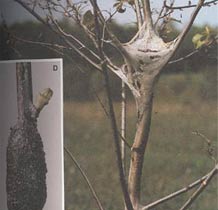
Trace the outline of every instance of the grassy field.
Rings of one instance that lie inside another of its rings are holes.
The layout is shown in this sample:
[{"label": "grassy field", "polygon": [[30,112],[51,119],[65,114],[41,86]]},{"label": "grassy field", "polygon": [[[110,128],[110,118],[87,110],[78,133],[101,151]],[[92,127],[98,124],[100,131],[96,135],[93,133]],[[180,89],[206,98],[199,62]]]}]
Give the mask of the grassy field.
[{"label": "grassy field", "polygon": [[[159,83],[155,95],[150,138],[144,161],[144,166],[142,184],[142,194],[141,199],[143,204],[149,203],[185,186],[204,175],[215,165],[206,152],[207,147],[204,141],[199,137],[191,133],[197,130],[205,135],[212,140],[216,147],[217,131],[217,104],[215,99],[205,99],[199,90],[204,83],[202,75],[174,75],[172,76],[165,76]],[[78,160],[93,184],[106,210],[123,210],[123,205],[116,164],[115,159],[114,147],[110,130],[109,123],[100,104],[96,101],[91,102],[65,102],[65,144],[72,152]],[[68,156],[65,156],[65,176],[66,210],[95,210],[97,209],[88,188],[77,169],[71,161]],[[209,186],[190,209],[195,210],[217,210],[217,179],[214,179]],[[131,144],[135,131],[135,107],[134,103],[131,99],[128,104],[128,131],[127,140]],[[175,210],[182,206],[192,191],[182,196],[181,196],[158,207],[154,210]],[[118,122],[120,121],[120,104],[116,101],[115,106]]]}]

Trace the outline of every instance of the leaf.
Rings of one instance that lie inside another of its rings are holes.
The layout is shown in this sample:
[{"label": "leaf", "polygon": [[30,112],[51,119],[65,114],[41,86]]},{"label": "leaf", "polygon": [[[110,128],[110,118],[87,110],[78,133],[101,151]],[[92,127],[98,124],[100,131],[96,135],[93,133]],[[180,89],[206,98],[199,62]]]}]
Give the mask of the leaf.
[{"label": "leaf", "polygon": [[213,36],[209,28],[209,27],[206,26],[204,31],[202,33],[198,33],[193,36],[192,41],[194,45],[195,48],[197,49],[207,46],[209,46],[214,40]]},{"label": "leaf", "polygon": [[135,3],[135,1],[133,0],[128,0],[128,2],[130,5],[134,5]]},{"label": "leaf", "polygon": [[202,40],[200,39],[204,36],[203,35],[198,33],[194,35],[192,39],[193,44],[196,45],[199,40]]},{"label": "leaf", "polygon": [[88,12],[87,10],[83,16],[82,20],[82,24],[83,24],[90,30],[92,30],[94,28],[95,24],[94,16],[91,11],[92,10],[88,10]]},{"label": "leaf", "polygon": [[197,43],[195,48],[198,49],[204,46],[205,45],[205,41],[203,41],[199,40]]},{"label": "leaf", "polygon": [[201,34],[197,33],[197,35],[196,33],[192,39],[192,41],[194,45],[195,49],[197,49],[201,48],[204,44],[204,42],[205,36]]},{"label": "leaf", "polygon": [[126,8],[119,7],[118,9],[117,7],[117,11],[120,13],[124,13],[126,10]]},{"label": "leaf", "polygon": [[116,2],[113,6],[113,8],[114,6],[119,13],[124,13],[126,10],[126,8],[123,8],[123,3],[126,1],[120,1]]},{"label": "leaf", "polygon": [[208,26],[207,27],[206,25],[205,30],[206,35],[210,35],[211,33],[211,32]]},{"label": "leaf", "polygon": [[119,2],[115,2],[113,6],[114,8],[119,6],[121,3],[122,2],[117,1]]}]

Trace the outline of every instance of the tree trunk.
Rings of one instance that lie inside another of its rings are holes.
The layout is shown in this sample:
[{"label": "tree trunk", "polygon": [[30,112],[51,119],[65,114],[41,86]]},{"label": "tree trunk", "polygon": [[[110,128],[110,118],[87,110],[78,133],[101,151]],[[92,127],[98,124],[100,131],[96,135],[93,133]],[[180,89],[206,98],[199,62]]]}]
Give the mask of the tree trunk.
[{"label": "tree trunk", "polygon": [[154,79],[149,78],[145,80],[142,84],[141,91],[141,96],[137,98],[136,99],[137,106],[138,112],[138,121],[136,134],[135,136],[133,145],[131,151],[131,158],[129,174],[128,186],[131,199],[131,200],[135,210],[139,208],[140,198],[140,190],[142,171],[145,151],[149,136],[151,121],[152,107],[153,103],[153,99]]}]

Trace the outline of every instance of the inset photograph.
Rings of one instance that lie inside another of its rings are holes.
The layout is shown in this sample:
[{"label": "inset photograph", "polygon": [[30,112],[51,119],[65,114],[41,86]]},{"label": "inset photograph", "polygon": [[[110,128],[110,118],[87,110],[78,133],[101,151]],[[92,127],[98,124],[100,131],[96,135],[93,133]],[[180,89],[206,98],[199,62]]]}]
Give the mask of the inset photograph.
[{"label": "inset photograph", "polygon": [[6,61],[0,62],[0,95],[1,99],[0,108],[0,166],[1,170],[0,179],[0,210],[11,210],[64,210],[64,189],[63,144],[63,93],[62,80],[63,76],[62,67],[62,59],[51,59],[47,60],[28,60]]}]

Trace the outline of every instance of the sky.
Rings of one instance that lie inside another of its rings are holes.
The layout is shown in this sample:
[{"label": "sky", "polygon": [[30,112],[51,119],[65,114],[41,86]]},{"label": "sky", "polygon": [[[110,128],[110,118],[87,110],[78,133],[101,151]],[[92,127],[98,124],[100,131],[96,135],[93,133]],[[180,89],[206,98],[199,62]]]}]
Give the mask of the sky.
[{"label": "sky", "polygon": [[[9,25],[10,24],[16,22],[21,22],[27,20],[33,20],[33,19],[30,14],[26,11],[19,5],[12,0],[0,0],[0,10]],[[214,6],[210,7],[206,7],[201,10],[197,18],[196,19],[195,23],[199,25],[205,25],[205,24],[213,26],[218,26],[218,6]],[[134,14],[132,10],[127,8],[126,12],[123,14],[118,14],[115,19],[118,23],[123,24],[134,24]],[[114,10],[113,5],[116,0],[98,0],[98,2],[100,6],[103,10],[108,9],[106,10],[112,11]],[[189,18],[192,11],[192,9],[187,9],[183,14],[183,16],[182,23],[186,23]],[[162,0],[154,1],[156,0],[151,1],[151,3],[152,7],[159,8],[161,7],[163,1]],[[188,0],[176,0],[176,5],[188,4]],[[175,17],[180,17],[181,12],[177,11],[175,14]],[[194,0],[191,2],[196,3],[197,1],[198,0]]]}]

